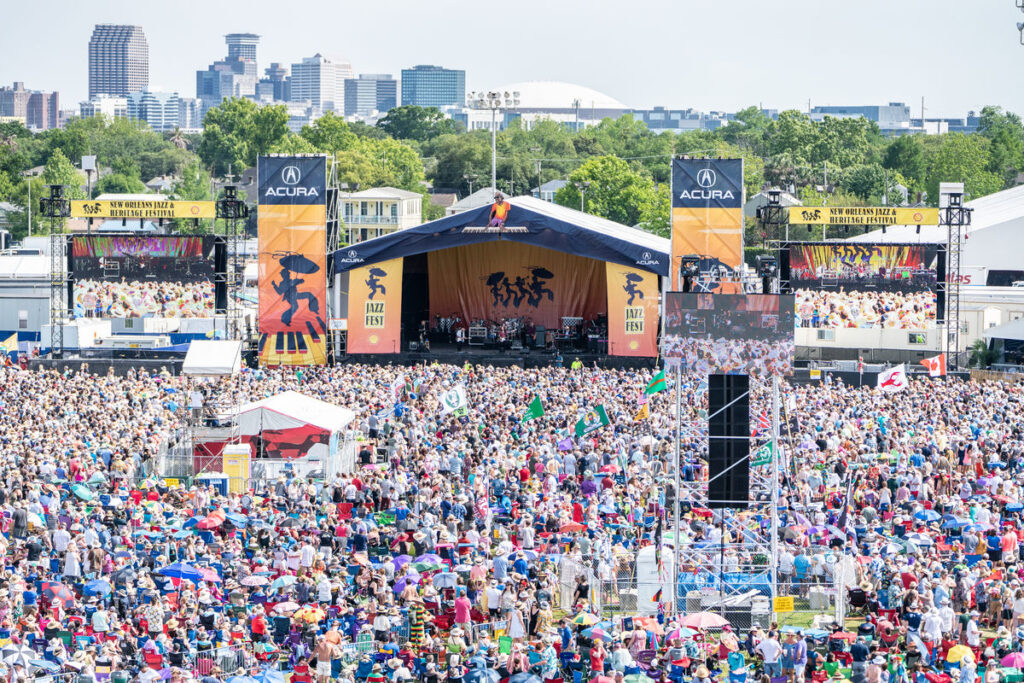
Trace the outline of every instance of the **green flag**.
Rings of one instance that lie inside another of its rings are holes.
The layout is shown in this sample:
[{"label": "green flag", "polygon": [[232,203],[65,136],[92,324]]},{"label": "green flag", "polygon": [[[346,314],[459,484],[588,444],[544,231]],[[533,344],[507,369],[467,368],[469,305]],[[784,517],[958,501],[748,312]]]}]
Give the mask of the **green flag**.
[{"label": "green flag", "polygon": [[597,405],[586,413],[575,425],[575,433],[577,437],[581,437],[602,427],[609,424],[609,420],[607,414],[603,405]]},{"label": "green flag", "polygon": [[770,464],[772,462],[773,454],[773,445],[770,441],[759,448],[751,454],[751,466],[762,466]]},{"label": "green flag", "polygon": [[651,395],[667,389],[667,385],[664,372],[659,370],[652,378],[646,388],[644,394]]},{"label": "green flag", "polygon": [[535,396],[529,405],[526,411],[521,419],[521,423],[524,423],[530,420],[544,416],[544,410],[541,402],[539,396]]}]

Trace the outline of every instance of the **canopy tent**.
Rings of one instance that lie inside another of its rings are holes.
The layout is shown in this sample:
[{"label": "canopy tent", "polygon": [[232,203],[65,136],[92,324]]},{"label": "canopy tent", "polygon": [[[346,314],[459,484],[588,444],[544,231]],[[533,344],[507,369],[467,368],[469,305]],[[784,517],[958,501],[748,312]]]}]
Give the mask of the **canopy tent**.
[{"label": "canopy tent", "polygon": [[522,196],[509,200],[511,207],[504,229],[487,228],[490,206],[480,207],[343,248],[334,254],[335,271],[339,273],[392,259],[485,242],[508,241],[534,245],[570,254],[632,267],[661,275],[667,275],[669,268],[670,241],[648,232],[528,196]]},{"label": "canopy tent", "polygon": [[261,438],[262,448],[257,453],[271,458],[290,459],[308,457],[331,461],[338,455],[339,440],[348,426],[355,418],[352,410],[325,402],[294,391],[287,391],[262,400],[246,404],[238,408],[236,418],[240,436],[244,440],[251,442],[257,437]]},{"label": "canopy tent", "polygon": [[182,369],[183,375],[202,376],[214,376],[233,375],[239,372],[241,365],[241,356],[242,342],[234,340],[194,340],[189,345]]}]

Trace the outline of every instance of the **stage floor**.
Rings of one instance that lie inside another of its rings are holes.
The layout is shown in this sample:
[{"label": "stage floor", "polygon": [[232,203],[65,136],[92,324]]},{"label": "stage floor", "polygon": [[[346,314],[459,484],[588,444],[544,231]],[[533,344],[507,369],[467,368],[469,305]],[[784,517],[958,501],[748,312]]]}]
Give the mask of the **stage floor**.
[{"label": "stage floor", "polygon": [[654,368],[656,358],[617,357],[601,353],[562,351],[560,362],[558,353],[539,349],[506,350],[467,345],[460,349],[454,344],[431,344],[431,351],[408,351],[398,354],[348,354],[339,359],[338,363],[366,363],[382,365],[391,364],[411,365],[436,362],[459,365],[466,363],[499,366],[542,367],[556,366],[560,363],[568,368],[577,357],[589,367],[596,363],[599,367],[616,368]]}]

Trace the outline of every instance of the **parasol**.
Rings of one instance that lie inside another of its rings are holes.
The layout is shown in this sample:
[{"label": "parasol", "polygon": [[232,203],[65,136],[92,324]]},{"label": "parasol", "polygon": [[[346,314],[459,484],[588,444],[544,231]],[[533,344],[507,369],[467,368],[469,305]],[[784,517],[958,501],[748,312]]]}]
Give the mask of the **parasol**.
[{"label": "parasol", "polygon": [[720,628],[728,624],[728,621],[719,615],[708,612],[700,612],[688,615],[682,620],[682,624],[688,627],[697,629]]}]

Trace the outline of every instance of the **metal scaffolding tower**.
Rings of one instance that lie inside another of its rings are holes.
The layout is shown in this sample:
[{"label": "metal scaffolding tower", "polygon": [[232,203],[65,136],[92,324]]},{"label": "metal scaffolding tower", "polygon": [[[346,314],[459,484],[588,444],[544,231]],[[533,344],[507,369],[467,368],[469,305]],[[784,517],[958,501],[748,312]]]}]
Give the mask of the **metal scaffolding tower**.
[{"label": "metal scaffolding tower", "polygon": [[70,216],[70,201],[65,196],[65,187],[58,185],[49,185],[49,196],[40,199],[40,213],[49,219],[50,245],[50,321],[51,333],[50,346],[52,358],[62,358],[64,349],[64,325],[69,316],[67,290],[69,281],[67,267],[67,255],[66,250],[67,238],[63,231],[63,220]]},{"label": "metal scaffolding tower", "polygon": [[344,317],[340,310],[342,292],[337,291],[339,284],[339,279],[334,273],[333,256],[340,246],[342,223],[340,217],[340,194],[341,186],[338,181],[336,157],[331,156],[329,163],[326,197],[326,212],[327,248],[326,261],[328,288],[332,295],[328,305],[331,315],[328,321],[328,352],[335,360],[346,353],[347,331],[332,329],[331,320]]},{"label": "metal scaffolding tower", "polygon": [[216,217],[225,221],[226,262],[224,268],[227,297],[226,308],[226,338],[246,340],[247,336],[244,323],[242,302],[239,297],[244,271],[244,255],[241,248],[244,235],[246,220],[249,215],[249,208],[239,196],[235,185],[223,186],[223,195],[216,203]]},{"label": "metal scaffolding tower", "polygon": [[962,276],[961,267],[961,257],[965,228],[971,224],[971,216],[972,210],[963,206],[963,193],[961,185],[960,191],[951,191],[943,196],[940,192],[940,203],[945,205],[940,208],[940,222],[947,226],[947,259],[946,280],[938,285],[945,288],[946,302],[946,317],[945,324],[946,330],[944,351],[946,355],[948,371],[952,372],[959,369],[960,344],[959,339],[961,330],[960,309],[961,294],[960,289]]}]

